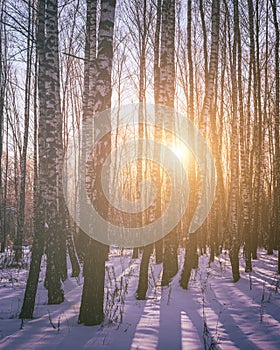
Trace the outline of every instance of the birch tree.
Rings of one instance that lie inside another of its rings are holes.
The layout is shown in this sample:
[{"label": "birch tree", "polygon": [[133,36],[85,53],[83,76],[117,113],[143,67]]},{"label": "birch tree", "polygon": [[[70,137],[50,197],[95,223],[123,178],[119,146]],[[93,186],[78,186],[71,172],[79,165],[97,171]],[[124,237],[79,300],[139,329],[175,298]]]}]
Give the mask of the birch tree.
[{"label": "birch tree", "polygon": [[[205,91],[205,95],[203,104],[203,108],[201,112],[199,127],[202,134],[205,137],[207,133],[207,124],[209,124],[209,113],[215,89],[215,80],[217,73],[218,62],[219,52],[219,36],[220,14],[220,0],[213,0],[212,3],[211,44],[210,58],[209,62],[208,75],[206,80]],[[190,257],[189,257],[192,253],[188,244],[188,240],[190,239],[189,234],[187,237],[186,250],[183,268],[180,279],[180,284],[182,288],[187,289],[190,276],[192,268],[192,263]]]},{"label": "birch tree", "polygon": [[[4,172],[2,168],[2,161],[4,138],[4,106],[6,87],[6,73],[7,75],[5,64],[6,66],[6,51],[5,32],[5,28],[3,24],[3,18],[4,14],[3,12],[5,3],[6,2],[2,1],[0,11],[1,20],[0,25],[0,230],[1,248],[1,252],[3,252],[5,248],[5,228],[4,221],[5,213],[3,183],[3,174]],[[5,141],[8,142],[8,140]]]},{"label": "birch tree", "polygon": [[39,129],[38,138],[38,158],[39,162],[38,171],[38,182],[35,178],[34,207],[38,208],[34,212],[34,238],[32,248],[31,260],[30,265],[27,283],[25,291],[24,299],[20,315],[20,318],[26,319],[32,318],[34,309],[40,271],[42,257],[44,248],[45,238],[45,222],[44,224],[45,210],[43,203],[47,200],[46,195],[46,176],[43,174],[47,172],[47,166],[45,154],[45,140],[46,132],[45,128],[46,116],[46,109],[45,76],[45,0],[38,0],[38,19],[36,39],[36,54],[38,58],[38,84],[39,110],[39,118],[38,125]]},{"label": "birch tree", "polygon": [[61,283],[63,278],[61,271],[60,260],[61,234],[59,222],[59,206],[58,185],[61,174],[59,165],[58,146],[59,141],[58,128],[59,123],[58,118],[61,117],[59,98],[58,49],[58,4],[56,0],[51,0],[46,3],[45,0],[39,0],[38,7],[37,50],[39,63],[38,82],[39,106],[39,173],[38,196],[34,197],[38,200],[39,211],[38,216],[35,214],[35,235],[33,245],[30,269],[22,308],[20,318],[31,318],[33,314],[34,306],[38,283],[41,262],[44,246],[46,242],[47,266],[45,281],[45,286],[48,290],[48,304],[60,304],[64,299],[64,294]]},{"label": "birch tree", "polygon": [[[113,55],[113,43],[114,23],[116,0],[105,0],[101,1],[101,10],[98,34],[98,44],[97,57],[94,56],[95,46],[94,34],[96,26],[96,1],[87,1],[87,38],[86,57],[90,54],[89,64],[92,64],[94,75],[89,74],[88,85],[89,89],[85,88],[85,102],[89,108],[90,118],[94,118],[95,114],[106,109],[110,108],[112,91],[111,84],[111,78]],[[88,325],[95,325],[99,324],[103,321],[104,317],[103,303],[104,295],[105,262],[107,258],[108,250],[107,246],[90,238],[86,252],[83,271],[84,277],[84,283],[79,318],[79,322]],[[102,188],[101,179],[96,176],[102,166],[101,158],[101,154],[98,153],[93,160],[92,174],[89,175],[93,181],[91,188],[94,195],[92,201],[96,202],[100,201],[99,192]],[[104,151],[99,144],[97,147],[98,152]],[[93,129],[96,134],[98,132],[94,127],[94,119],[93,121]],[[106,146],[110,151],[110,140]],[[93,94],[87,96],[88,92]],[[95,89],[91,90],[92,86]]]},{"label": "birch tree", "polygon": [[[160,65],[159,104],[164,105],[170,108],[174,108],[175,88],[175,1],[163,1],[161,15],[162,15],[161,34],[160,59]],[[163,286],[168,285],[172,277],[174,277],[178,271],[178,260],[177,256],[178,240],[176,226],[172,231],[165,236],[164,241],[163,269],[162,284]],[[174,122],[173,121],[175,127],[175,120]]]},{"label": "birch tree", "polygon": [[274,51],[275,59],[275,96],[274,119],[275,154],[275,163],[274,167],[275,175],[276,179],[275,180],[276,187],[274,189],[274,225],[276,241],[276,245],[278,249],[278,273],[280,273],[280,242],[279,223],[280,197],[280,155],[279,134],[280,112],[280,86],[279,63],[279,52],[280,42],[279,25],[277,17],[277,13],[276,0],[270,0],[271,4],[273,16],[273,20],[275,32],[275,47]]},{"label": "birch tree", "polygon": [[33,34],[33,29],[34,17],[32,8],[30,0],[28,6],[28,16],[27,41],[26,64],[25,91],[24,123],[24,133],[21,152],[20,157],[20,192],[19,205],[18,222],[18,226],[17,235],[15,241],[15,261],[18,262],[21,260],[22,254],[22,246],[24,230],[25,214],[25,198],[26,176],[26,163],[29,132],[30,107],[31,85],[32,63],[33,47],[33,43],[31,39],[31,35]]}]

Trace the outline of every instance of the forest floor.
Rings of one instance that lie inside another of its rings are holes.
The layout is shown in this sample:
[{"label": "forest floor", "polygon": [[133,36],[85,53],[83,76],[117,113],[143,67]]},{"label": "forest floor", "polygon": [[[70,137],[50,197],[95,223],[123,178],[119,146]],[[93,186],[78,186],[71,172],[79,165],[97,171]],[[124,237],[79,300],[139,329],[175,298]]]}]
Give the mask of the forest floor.
[{"label": "forest floor", "polygon": [[[82,289],[82,279],[69,278],[64,282],[65,300],[61,305],[47,305],[47,294],[43,284],[45,259],[42,263],[42,268],[34,315],[34,319],[21,321],[18,317],[21,308],[28,271],[24,269],[7,268],[0,270],[0,349],[65,349],[69,350],[90,349],[109,349],[118,350],[134,349],[159,350],[196,349],[280,349],[280,277],[277,273],[277,255],[267,256],[264,250],[258,250],[258,260],[253,261],[254,271],[250,274],[244,272],[244,262],[241,256],[241,279],[236,283],[232,282],[230,263],[228,254],[223,254],[208,267],[209,256],[205,255],[199,258],[199,269],[193,271],[187,292],[181,289],[178,283],[180,272],[174,279],[168,288],[160,288],[161,265],[155,265],[153,256],[149,276],[149,289],[146,301],[135,300],[135,292],[137,287],[140,259],[131,260],[131,252],[114,249],[110,254],[106,269],[105,308],[107,317],[102,326],[86,327],[77,323]],[[183,261],[182,251],[179,256],[180,267]],[[4,263],[2,255],[0,262]]]}]

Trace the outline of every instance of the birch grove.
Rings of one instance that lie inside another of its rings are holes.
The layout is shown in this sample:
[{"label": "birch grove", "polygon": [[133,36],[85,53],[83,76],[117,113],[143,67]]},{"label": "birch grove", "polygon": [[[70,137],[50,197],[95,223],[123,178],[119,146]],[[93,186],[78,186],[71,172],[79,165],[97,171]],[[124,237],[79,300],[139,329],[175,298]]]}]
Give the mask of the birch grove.
[{"label": "birch grove", "polygon": [[[161,287],[168,286],[176,275],[180,274],[179,286],[187,290],[192,271],[198,270],[198,256],[208,254],[210,267],[216,257],[226,251],[230,258],[233,283],[240,279],[240,255],[244,256],[246,273],[251,274],[259,248],[265,248],[268,255],[278,254],[278,273],[280,273],[280,167],[279,120],[280,112],[279,27],[280,15],[278,2],[274,0],[239,1],[149,0],[118,1],[112,0],[1,0],[0,5],[0,231],[1,253],[11,252],[13,266],[22,267],[25,245],[31,249],[30,268],[20,318],[32,318],[42,262],[46,257],[47,265],[43,283],[48,291],[48,304],[61,304],[64,300],[63,283],[68,276],[67,263],[69,259],[74,277],[83,279],[79,323],[86,325],[100,325],[106,316],[104,309],[104,283],[106,276],[106,261],[111,247],[86,233],[97,231],[94,220],[88,220],[88,208],[99,208],[109,225],[113,211],[104,199],[101,177],[105,155],[112,153],[123,140],[137,141],[149,138],[159,143],[172,144],[174,135],[159,131],[162,105],[177,112],[169,116],[174,130],[181,127],[176,125],[175,114],[179,113],[197,127],[211,152],[215,163],[215,195],[208,217],[194,234],[189,232],[191,221],[202,195],[203,183],[202,171],[192,151],[177,156],[181,162],[187,164],[188,192],[186,186],[179,190],[188,197],[189,206],[177,224],[159,240],[144,246],[132,246],[132,259],[139,259],[140,268],[135,298],[145,300],[149,286],[150,267],[154,256],[156,265],[162,264]],[[144,161],[147,149],[139,142],[135,151],[138,162],[135,168],[123,170],[121,182],[125,199],[138,197],[145,180],[153,182],[156,195],[149,213],[151,222],[162,215],[172,191],[168,186],[169,178],[159,166]],[[97,117],[111,108],[110,117],[103,119],[106,127],[117,124],[122,107],[130,104],[138,106],[138,119],[133,130],[127,125],[100,142]],[[77,176],[71,194],[67,199],[69,187],[64,192],[64,173]],[[153,127],[145,125],[149,103],[158,113]],[[65,158],[72,142],[77,155],[72,163]],[[66,204],[70,202],[74,212],[88,227],[81,227]],[[120,164],[113,164],[110,175],[117,185],[117,169]],[[145,214],[141,213],[135,226],[147,224]],[[120,195],[112,185],[108,194]],[[110,229],[104,228],[104,235],[110,235]],[[205,155],[202,166],[209,166]],[[121,220],[126,214],[118,210]]]}]

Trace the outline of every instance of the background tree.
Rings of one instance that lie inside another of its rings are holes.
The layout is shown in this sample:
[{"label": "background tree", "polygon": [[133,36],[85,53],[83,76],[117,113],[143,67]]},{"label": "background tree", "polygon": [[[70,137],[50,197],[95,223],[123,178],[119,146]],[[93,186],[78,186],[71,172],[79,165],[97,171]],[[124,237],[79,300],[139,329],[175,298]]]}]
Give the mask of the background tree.
[{"label": "background tree", "polygon": [[24,231],[24,227],[25,219],[24,221],[25,211],[25,201],[26,179],[26,172],[27,152],[29,133],[30,108],[31,96],[31,82],[32,66],[33,46],[33,42],[31,39],[31,35],[33,35],[34,30],[34,12],[31,6],[31,1],[29,1],[28,6],[28,17],[27,40],[26,65],[25,92],[24,122],[24,133],[21,152],[20,157],[20,197],[19,202],[18,223],[17,236],[16,236],[14,248],[15,248],[15,261],[18,262],[22,259],[22,247]]},{"label": "background tree", "polygon": [[271,0],[271,4],[273,16],[273,20],[275,32],[275,50],[274,48],[275,56],[275,105],[274,109],[275,121],[275,163],[274,167],[275,175],[275,183],[274,194],[274,222],[276,242],[276,246],[278,249],[278,273],[280,273],[280,247],[279,240],[280,242],[279,226],[278,222],[280,206],[280,171],[279,173],[280,165],[280,157],[279,138],[280,104],[280,90],[279,61],[279,49],[280,43],[279,26],[277,16],[277,12],[276,1]]},{"label": "background tree", "polygon": [[[219,0],[213,0],[212,5],[212,13],[211,42],[211,48],[209,66],[208,70],[208,75],[206,80],[205,93],[204,101],[200,119],[200,129],[203,136],[206,136],[207,126],[209,122],[209,113],[215,89],[215,80],[217,72],[218,63],[219,41],[220,10],[220,4]],[[181,276],[180,283],[181,287],[187,288],[192,266],[188,254],[185,254],[184,264]]]}]

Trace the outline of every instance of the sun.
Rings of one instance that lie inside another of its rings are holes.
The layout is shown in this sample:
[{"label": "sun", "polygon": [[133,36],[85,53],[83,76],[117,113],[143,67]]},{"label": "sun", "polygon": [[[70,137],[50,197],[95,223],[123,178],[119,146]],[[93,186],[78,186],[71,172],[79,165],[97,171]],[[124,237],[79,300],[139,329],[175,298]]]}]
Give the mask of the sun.
[{"label": "sun", "polygon": [[183,142],[178,141],[172,146],[172,150],[173,152],[176,156],[181,162],[186,163],[189,161],[190,156],[190,152],[187,146],[182,143]]},{"label": "sun", "polygon": [[180,145],[176,145],[172,147],[173,154],[174,152],[175,154],[180,160],[184,159],[185,155],[186,156],[184,148]]}]

